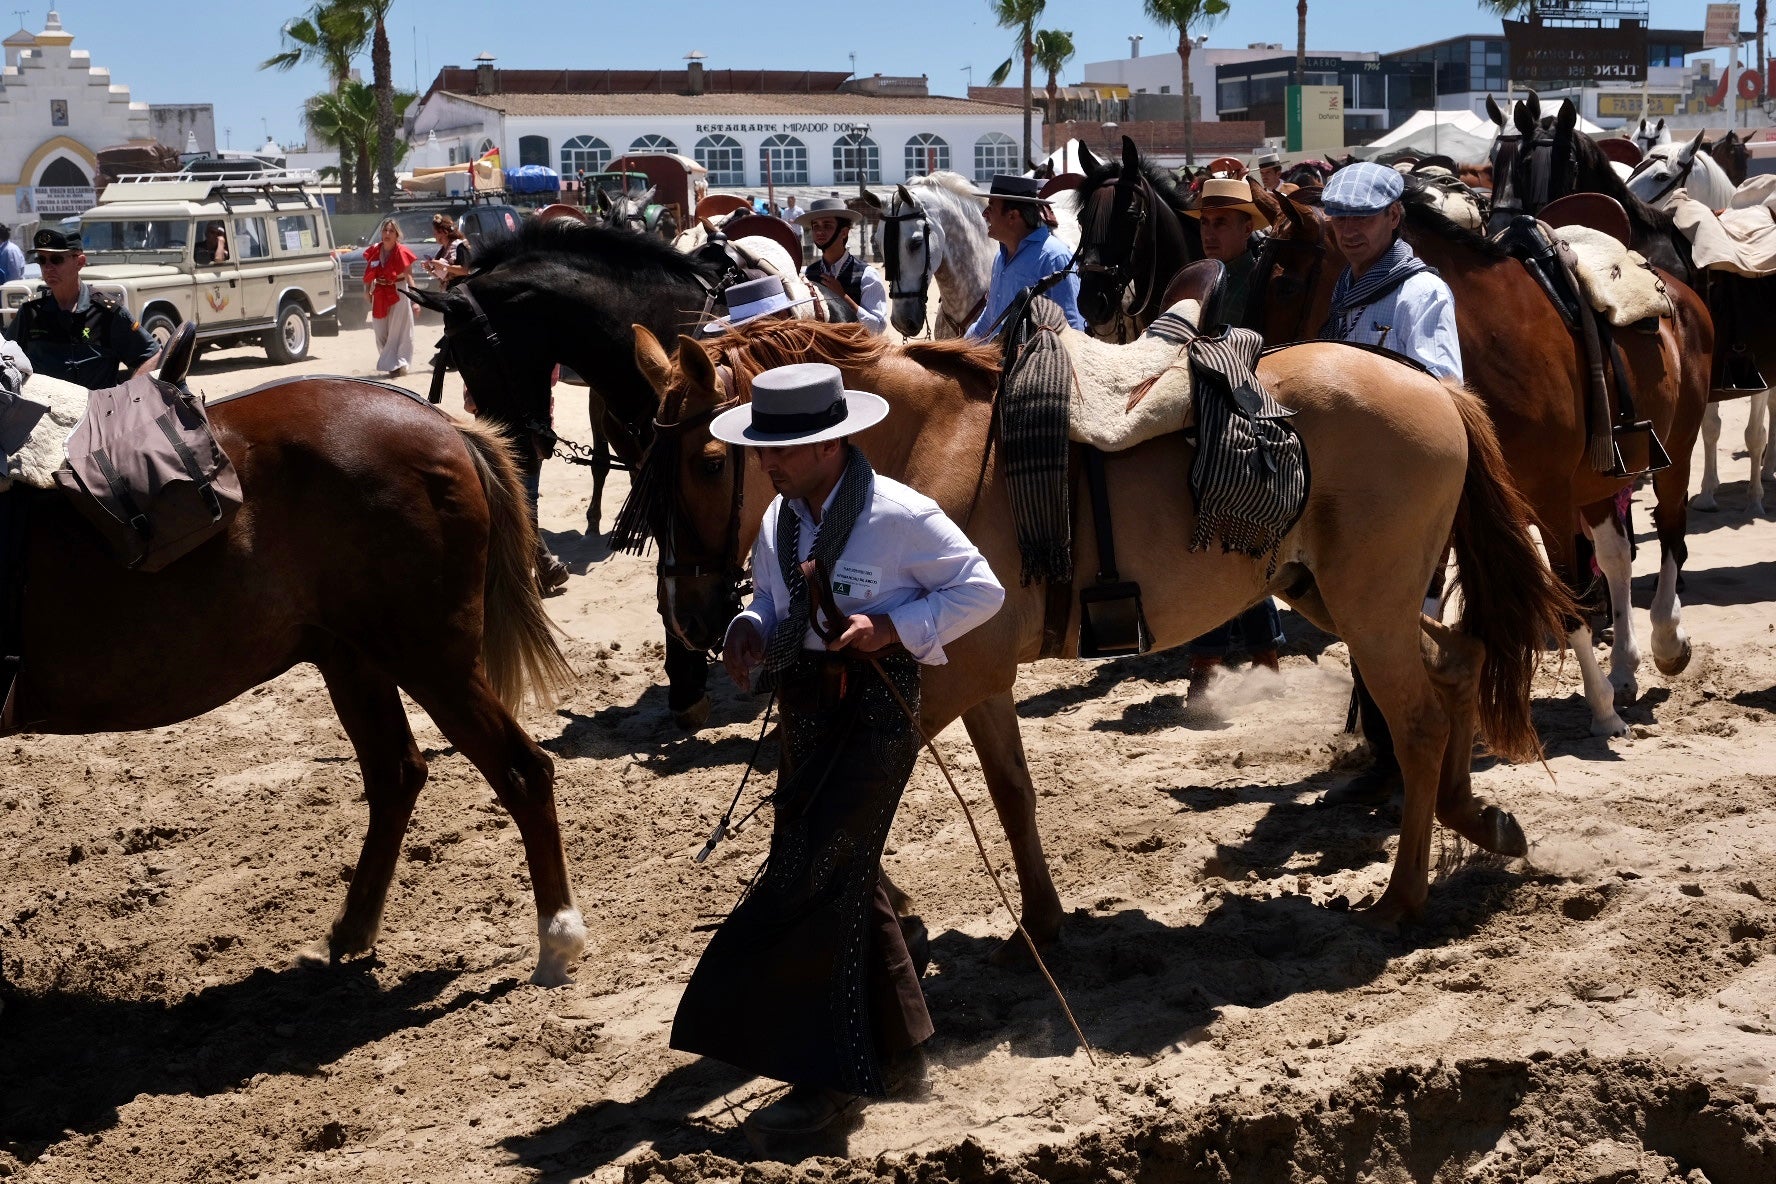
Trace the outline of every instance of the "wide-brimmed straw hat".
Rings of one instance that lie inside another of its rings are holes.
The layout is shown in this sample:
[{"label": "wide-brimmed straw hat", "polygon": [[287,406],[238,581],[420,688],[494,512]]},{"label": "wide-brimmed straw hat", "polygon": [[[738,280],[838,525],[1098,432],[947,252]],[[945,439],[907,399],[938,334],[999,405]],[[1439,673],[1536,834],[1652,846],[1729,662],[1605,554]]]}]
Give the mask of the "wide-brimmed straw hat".
[{"label": "wide-brimmed straw hat", "polygon": [[728,316],[712,320],[703,326],[701,331],[706,334],[716,334],[748,321],[813,302],[811,296],[795,301],[789,296],[780,278],[773,275],[734,284],[726,290],[725,299],[729,312]]},{"label": "wide-brimmed straw hat", "polygon": [[800,363],[765,370],[752,379],[752,401],[724,412],[712,421],[709,429],[715,438],[731,444],[758,447],[783,447],[838,439],[866,429],[882,421],[888,415],[888,403],[876,394],[845,389],[839,368],[825,363]]},{"label": "wide-brimmed straw hat", "polygon": [[815,198],[802,214],[796,218],[796,224],[806,226],[819,217],[832,217],[841,218],[854,223],[861,221],[862,215],[848,207],[842,199],[831,197]]},{"label": "wide-brimmed straw hat", "polygon": [[1203,213],[1213,210],[1237,210],[1245,213],[1253,219],[1253,229],[1266,229],[1272,224],[1270,218],[1254,199],[1249,182],[1245,179],[1209,178],[1203,182],[1197,207],[1186,211],[1189,216],[1200,219]]}]

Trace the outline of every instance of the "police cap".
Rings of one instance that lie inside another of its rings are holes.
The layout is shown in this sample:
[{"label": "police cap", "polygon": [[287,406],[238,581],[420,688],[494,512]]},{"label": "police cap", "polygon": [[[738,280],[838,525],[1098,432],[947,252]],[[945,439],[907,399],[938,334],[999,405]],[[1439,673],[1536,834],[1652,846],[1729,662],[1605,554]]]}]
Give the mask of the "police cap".
[{"label": "police cap", "polygon": [[60,229],[45,226],[38,229],[33,236],[32,245],[34,252],[50,251],[55,252],[78,252],[83,248],[79,233],[67,233]]}]

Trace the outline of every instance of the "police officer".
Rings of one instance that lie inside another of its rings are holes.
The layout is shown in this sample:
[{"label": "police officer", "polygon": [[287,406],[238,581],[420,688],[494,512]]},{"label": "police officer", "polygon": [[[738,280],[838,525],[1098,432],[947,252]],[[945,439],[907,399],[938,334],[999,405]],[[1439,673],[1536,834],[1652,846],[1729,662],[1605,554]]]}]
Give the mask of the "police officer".
[{"label": "police officer", "polygon": [[149,372],[159,355],[159,343],[137,324],[129,309],[115,295],[97,292],[79,278],[86,261],[79,235],[44,226],[33,236],[33,253],[43,273],[44,291],[20,307],[5,335],[22,347],[36,372],[96,390],[116,386],[134,375]]}]

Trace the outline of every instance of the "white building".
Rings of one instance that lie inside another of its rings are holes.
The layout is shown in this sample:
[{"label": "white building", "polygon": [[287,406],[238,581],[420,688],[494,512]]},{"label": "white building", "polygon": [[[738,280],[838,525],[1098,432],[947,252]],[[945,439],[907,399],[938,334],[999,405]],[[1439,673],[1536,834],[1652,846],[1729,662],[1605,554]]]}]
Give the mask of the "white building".
[{"label": "white building", "polygon": [[[488,69],[477,86],[448,91],[436,83],[410,121],[408,135],[418,145],[435,137],[453,163],[475,159],[497,145],[505,167],[542,163],[567,177],[601,170],[614,158],[628,153],[676,152],[707,167],[710,190],[764,187],[822,189],[864,181],[889,185],[936,168],[949,168],[984,181],[997,173],[1021,173],[1022,112],[1019,108],[954,98],[855,93],[816,87],[783,93],[703,89],[700,69],[681,74],[687,85],[636,93],[619,89],[597,93],[502,93],[531,71],[501,71],[497,80]],[[1040,114],[1033,125],[1040,144]]]},{"label": "white building", "polygon": [[[1111,84],[1125,86],[1134,94],[1182,94],[1182,65],[1176,50],[1162,50],[1141,55],[1138,48],[1130,57],[1087,63],[1079,74],[1083,84]],[[1223,48],[1200,45],[1193,48],[1190,58],[1192,89],[1199,102],[1198,122],[1216,122],[1220,120],[1216,82],[1216,66],[1234,65],[1274,58],[1287,51],[1281,43],[1254,43],[1244,48]],[[1310,51],[1310,57],[1373,58],[1378,55],[1327,51]]]},{"label": "white building", "polygon": [[31,222],[42,216],[58,217],[85,211],[94,204],[93,189],[98,150],[111,146],[152,139],[149,104],[132,101],[128,87],[113,84],[108,69],[93,66],[87,52],[73,48],[74,36],[63,29],[58,13],[50,11],[43,31],[34,34],[21,30],[4,40],[5,68],[0,77],[0,220]]}]

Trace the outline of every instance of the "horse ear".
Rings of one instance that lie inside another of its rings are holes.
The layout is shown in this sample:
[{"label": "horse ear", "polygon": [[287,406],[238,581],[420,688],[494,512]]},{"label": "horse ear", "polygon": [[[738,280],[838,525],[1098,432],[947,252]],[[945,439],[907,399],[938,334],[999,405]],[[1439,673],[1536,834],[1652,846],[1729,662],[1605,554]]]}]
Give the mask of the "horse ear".
[{"label": "horse ear", "polygon": [[1076,140],[1079,162],[1086,175],[1090,176],[1101,170],[1102,165],[1085,142]]},{"label": "horse ear", "polygon": [[1693,159],[1701,150],[1705,131],[1699,131],[1695,137],[1683,148],[1679,155],[1679,160],[1686,160]]},{"label": "horse ear", "polygon": [[866,189],[861,192],[861,200],[875,209],[879,211],[883,208],[883,204],[879,196],[870,190]]},{"label": "horse ear", "polygon": [[1122,139],[1123,157],[1123,167],[1126,173],[1132,174],[1138,170],[1140,161],[1138,149],[1131,137],[1124,135]]},{"label": "horse ear", "polygon": [[1513,123],[1520,135],[1527,140],[1534,138],[1539,120],[1539,101],[1531,91],[1531,98],[1516,104],[1513,111]]},{"label": "horse ear", "polygon": [[635,324],[632,328],[634,339],[634,354],[637,367],[658,397],[663,397],[670,384],[671,361],[658,340],[645,326]]},{"label": "horse ear", "polygon": [[713,392],[718,388],[719,379],[711,362],[701,343],[687,335],[680,335],[678,343],[677,356],[680,369],[694,392]]},{"label": "horse ear", "polygon": [[912,207],[917,203],[904,183],[896,186],[896,194],[895,201],[897,206],[904,207]]},{"label": "horse ear", "polygon": [[430,292],[409,286],[398,290],[404,293],[418,306],[441,313],[447,312],[452,299],[443,292]]},{"label": "horse ear", "polygon": [[1485,104],[1486,112],[1493,123],[1502,130],[1507,122],[1503,113],[1491,94],[1487,94]]},{"label": "horse ear", "polygon": [[1664,132],[1666,128],[1666,121],[1662,116],[1655,128],[1655,134],[1659,134]]},{"label": "horse ear", "polygon": [[1556,122],[1557,130],[1564,132],[1571,132],[1576,126],[1578,114],[1576,108],[1570,99],[1564,99],[1558,112]]}]

